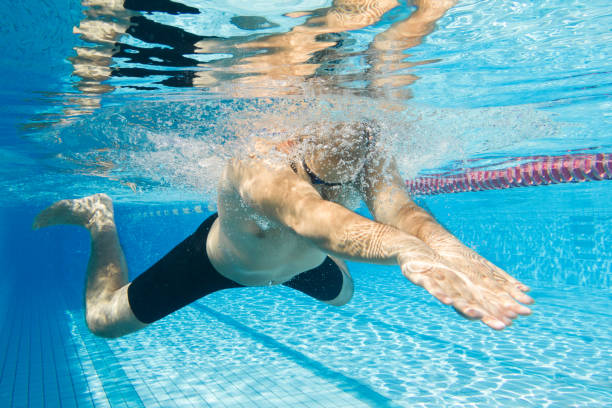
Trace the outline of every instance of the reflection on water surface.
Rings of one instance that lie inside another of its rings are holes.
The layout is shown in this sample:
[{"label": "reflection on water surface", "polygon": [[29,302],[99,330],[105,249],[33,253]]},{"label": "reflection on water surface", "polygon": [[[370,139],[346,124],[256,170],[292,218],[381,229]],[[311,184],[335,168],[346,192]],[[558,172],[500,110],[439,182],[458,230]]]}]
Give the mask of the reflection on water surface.
[{"label": "reflection on water surface", "polygon": [[[70,113],[87,112],[100,104],[97,96],[120,88],[145,91],[186,87],[203,88],[208,92],[230,97],[294,95],[309,95],[341,91],[371,96],[390,95],[408,97],[406,86],[417,79],[410,72],[410,67],[432,61],[407,62],[406,50],[419,44],[453,2],[426,0],[417,1],[418,9],[393,0],[337,0],[331,3],[314,1],[285,5],[276,10],[266,10],[266,16],[235,14],[243,10],[232,10],[232,2],[201,2],[196,6],[170,1],[127,0],[123,2],[108,0],[83,0],[84,18],[74,30],[83,39],[83,45],[75,48],[76,56],[70,57],[75,76],[79,78],[75,85],[82,95],[70,101],[77,106]],[[250,11],[256,14],[257,6]]]},{"label": "reflection on water surface", "polygon": [[[83,0],[79,8],[66,10],[63,0],[52,0],[37,8],[24,2],[13,25],[7,25],[6,72],[9,112],[0,118],[0,127],[26,129],[0,147],[7,164],[0,182],[12,202],[52,194],[43,201],[107,190],[117,199],[142,200],[145,192],[154,200],[183,199],[186,190],[200,198],[202,191],[214,190],[215,177],[225,159],[242,147],[235,140],[258,136],[290,135],[313,121],[344,121],[374,119],[381,123],[381,138],[396,156],[403,176],[409,179],[424,171],[460,173],[476,165],[496,166],[510,159],[534,155],[563,155],[570,151],[609,152],[609,58],[605,59],[610,13],[602,2],[581,2],[570,9],[558,0],[548,0],[536,6],[528,0],[508,3],[503,0],[420,1],[291,0],[287,1],[191,0]],[[20,168],[21,177],[15,179],[15,168]]]}]

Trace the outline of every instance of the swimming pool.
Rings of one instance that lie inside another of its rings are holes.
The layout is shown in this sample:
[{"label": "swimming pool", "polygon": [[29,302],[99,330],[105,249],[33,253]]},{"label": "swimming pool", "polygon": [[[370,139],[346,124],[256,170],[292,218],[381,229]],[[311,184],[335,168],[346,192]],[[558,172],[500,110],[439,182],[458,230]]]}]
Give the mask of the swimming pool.
[{"label": "swimming pool", "polygon": [[[64,226],[33,232],[28,228],[35,213],[56,199],[107,191],[116,202],[116,218],[132,277],[137,275],[195,229],[214,207],[214,183],[222,162],[240,148],[240,138],[264,129],[273,135],[315,118],[372,114],[384,124],[385,141],[393,148],[405,178],[507,168],[529,157],[610,154],[610,32],[612,9],[604,2],[460,2],[436,22],[436,29],[409,48],[371,48],[372,38],[409,17],[415,9],[401,4],[367,27],[317,35],[317,50],[285,59],[288,71],[278,72],[272,62],[264,71],[259,56],[290,56],[279,43],[245,47],[265,34],[286,33],[309,18],[288,13],[310,10],[323,15],[331,1],[255,2],[156,2],[148,12],[139,1],[116,4],[66,1],[2,6],[11,12],[2,32],[1,120],[2,190],[0,277],[0,400],[3,406],[195,406],[292,406],[323,407],[384,406],[581,406],[607,406],[612,397],[611,362],[612,215],[609,180],[415,196],[444,225],[474,249],[532,287],[534,313],[501,333],[462,319],[403,278],[394,267],[350,264],[356,286],[355,298],[342,309],[324,305],[284,287],[262,287],[216,293],[142,331],[117,340],[98,339],[88,332],[83,319],[82,290],[89,245],[86,231]],[[269,123],[289,117],[282,130]],[[103,22],[123,26],[114,35]]]}]

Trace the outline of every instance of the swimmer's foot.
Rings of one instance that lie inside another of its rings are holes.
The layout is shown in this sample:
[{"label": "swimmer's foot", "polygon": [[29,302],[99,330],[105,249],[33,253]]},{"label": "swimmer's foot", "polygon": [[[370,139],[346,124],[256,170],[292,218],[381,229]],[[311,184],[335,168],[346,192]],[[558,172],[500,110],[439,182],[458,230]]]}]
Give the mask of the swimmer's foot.
[{"label": "swimmer's foot", "polygon": [[42,211],[36,216],[32,226],[33,230],[54,225],[63,225],[65,224],[83,226],[91,231],[94,229],[101,229],[105,227],[114,227],[114,221],[112,200],[105,194],[97,194],[80,199],[64,200],[59,201]]}]

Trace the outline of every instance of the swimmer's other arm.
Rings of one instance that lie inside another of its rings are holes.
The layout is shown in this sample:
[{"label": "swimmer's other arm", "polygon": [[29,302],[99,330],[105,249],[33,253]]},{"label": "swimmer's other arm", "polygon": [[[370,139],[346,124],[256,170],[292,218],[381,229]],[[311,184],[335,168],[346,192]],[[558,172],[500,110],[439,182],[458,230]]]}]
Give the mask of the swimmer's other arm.
[{"label": "swimmer's other arm", "polygon": [[[504,290],[497,287],[494,280],[461,270],[461,262],[447,259],[416,235],[421,228],[410,225],[402,231],[402,224],[411,222],[410,218],[389,216],[394,207],[374,206],[374,214],[396,219],[396,224],[372,221],[332,202],[324,200],[314,188],[287,168],[272,168],[259,161],[251,160],[247,163],[234,159],[226,174],[244,201],[258,212],[283,224],[327,253],[349,260],[382,264],[398,264],[404,276],[414,283],[423,287],[444,304],[452,305],[465,317],[479,319],[494,329],[502,329],[511,324],[511,320],[521,314],[530,314],[529,309],[519,304]],[[402,213],[403,204],[397,210]]]},{"label": "swimmer's other arm", "polygon": [[[477,286],[482,293],[478,296],[484,296],[484,303],[491,302],[487,307],[491,314],[498,317],[498,322],[491,322],[486,317],[482,320],[493,328],[502,329],[510,324],[517,315],[528,315],[531,311],[526,307],[515,302],[517,301],[528,304],[533,303],[533,299],[525,294],[529,288],[469,248],[443,227],[426,211],[415,204],[406,193],[403,181],[392,158],[386,157],[374,157],[365,167],[362,180],[368,180],[360,186],[365,200],[375,219],[385,224],[393,226],[419,239],[432,249],[443,263],[464,279],[469,286]],[[471,306],[464,310],[453,303],[460,313],[469,318],[479,318],[482,310],[472,314]],[[471,313],[463,313],[467,309]],[[503,323],[503,328],[499,323]]]}]

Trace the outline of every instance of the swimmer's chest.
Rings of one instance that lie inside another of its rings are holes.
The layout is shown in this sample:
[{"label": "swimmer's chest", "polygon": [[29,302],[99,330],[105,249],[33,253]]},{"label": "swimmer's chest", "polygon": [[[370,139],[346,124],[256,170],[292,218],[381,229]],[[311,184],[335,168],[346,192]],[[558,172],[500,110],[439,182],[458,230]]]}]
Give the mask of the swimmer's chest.
[{"label": "swimmer's chest", "polygon": [[[224,229],[226,234],[237,248],[239,252],[258,252],[269,257],[290,258],[298,256],[318,257],[322,252],[308,240],[298,235],[291,229],[259,213],[245,202],[240,196],[235,189],[222,190],[219,196],[219,203],[220,213],[224,219]],[[360,197],[355,188],[350,185],[345,185],[338,188],[317,188],[323,199],[337,203],[349,209],[357,208],[360,203]]]},{"label": "swimmer's chest", "polygon": [[265,271],[273,274],[265,276],[267,280],[282,282],[292,277],[295,272],[314,268],[322,262],[326,255],[309,240],[298,235],[290,229],[267,220],[266,218],[255,215],[254,217],[241,223],[241,237],[233,237],[232,242],[235,250],[234,254],[247,256],[239,262],[244,270]]}]

